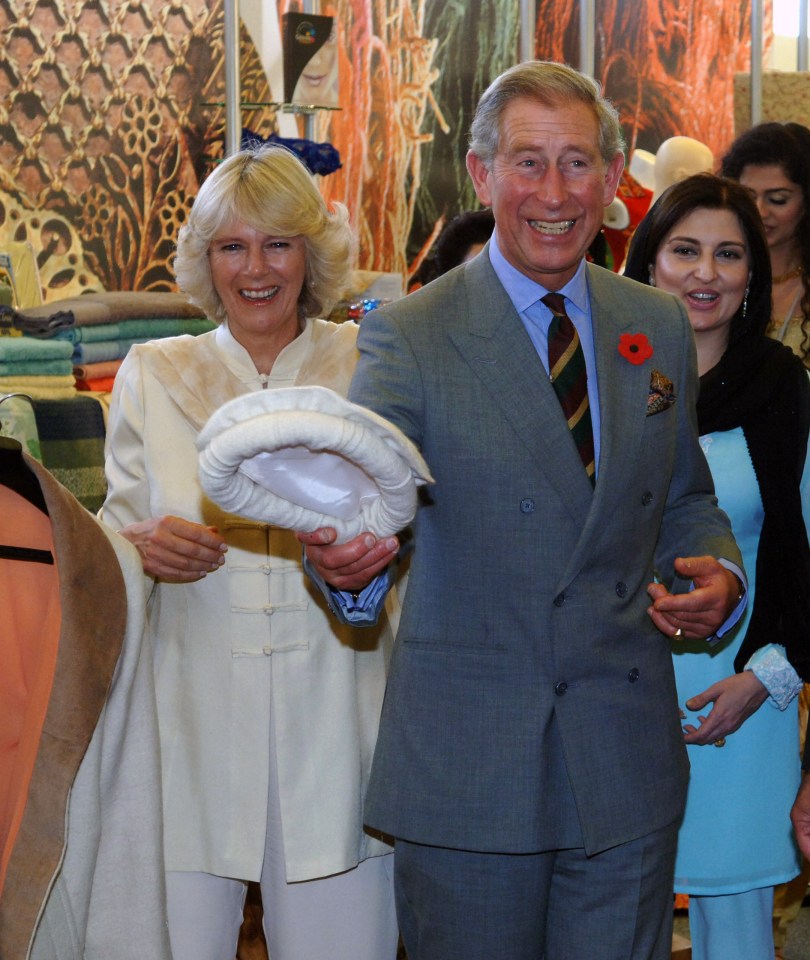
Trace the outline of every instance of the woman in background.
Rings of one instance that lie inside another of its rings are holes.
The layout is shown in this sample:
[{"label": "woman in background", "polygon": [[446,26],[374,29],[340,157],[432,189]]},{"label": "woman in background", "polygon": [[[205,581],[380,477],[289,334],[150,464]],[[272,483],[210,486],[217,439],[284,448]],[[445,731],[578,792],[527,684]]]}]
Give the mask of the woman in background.
[{"label": "woman in background", "polygon": [[[722,164],[722,173],[739,181],[751,191],[764,223],[769,246],[773,276],[772,317],[767,334],[786,344],[810,367],[810,131],[801,124],[769,122],[754,127],[743,133],[732,145]],[[795,920],[804,899],[810,877],[810,863],[805,861],[800,875],[790,883],[781,885],[775,892],[774,933],[778,959],[785,944],[790,923]],[[810,687],[806,686],[799,698],[799,719],[800,737],[804,737],[810,700]]]},{"label": "woman in background", "polygon": [[810,367],[810,130],[798,123],[768,122],[751,128],[736,139],[722,161],[722,174],[738,181],[752,193],[763,222],[772,268],[772,317],[768,329],[768,335],[786,344]]},{"label": "woman in background", "polygon": [[338,325],[318,319],[343,292],[351,262],[352,240],[344,206],[329,210],[299,158],[281,146],[267,146],[228,157],[205,180],[179,237],[175,266],[179,287],[219,325],[212,333],[153,341],[131,349],[116,379],[108,428],[106,469],[109,491],[101,516],[139,549],[145,572],[153,579],[148,627],[154,643],[162,762],[169,930],[174,960],[234,960],[248,881],[260,881],[268,952],[274,960],[394,960],[397,932],[392,891],[391,847],[363,831],[362,807],[383,696],[390,633],[386,629],[341,626],[305,578],[295,533],[225,513],[203,495],[198,479],[197,435],[212,413],[233,397],[263,389],[318,384],[345,394],[357,359],[355,323]]},{"label": "woman in background", "polygon": [[718,643],[674,641],[673,654],[679,700],[686,708],[684,728],[692,769],[684,819],[679,836],[674,890],[688,894],[693,960],[739,960],[774,956],[771,924],[773,887],[798,873],[799,863],[788,816],[798,783],[796,696],[809,669],[807,582],[810,559],[805,521],[810,512],[810,478],[805,466],[810,419],[810,383],[803,365],[787,348],[764,335],[770,320],[770,258],[758,213],[749,191],[737,183],[706,174],[690,177],[667,190],[644,218],[631,243],[625,275],[679,296],[694,329],[701,386],[697,413],[699,430],[721,507],[728,513],[749,574],[749,602],[741,624]]}]

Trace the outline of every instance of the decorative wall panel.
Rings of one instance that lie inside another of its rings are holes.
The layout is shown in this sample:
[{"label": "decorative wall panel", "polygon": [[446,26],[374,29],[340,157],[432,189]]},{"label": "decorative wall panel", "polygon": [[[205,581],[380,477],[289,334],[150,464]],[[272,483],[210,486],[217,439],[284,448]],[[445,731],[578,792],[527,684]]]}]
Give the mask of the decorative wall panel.
[{"label": "decorative wall panel", "polygon": [[[222,151],[222,110],[202,107],[203,102],[224,99],[222,12],[220,2],[164,0],[30,0],[20,3],[0,0],[0,238],[31,241],[37,253],[47,300],[67,296],[84,289],[171,289],[170,261],[177,232],[208,166]],[[249,99],[268,98],[267,84],[250,43],[243,37],[243,88]]]},{"label": "decorative wall panel", "polygon": [[[202,106],[224,100],[223,0],[0,0],[0,238],[32,240],[49,300],[85,289],[165,289],[173,287],[170,264],[174,243],[202,177],[222,151],[224,108]],[[359,238],[359,268],[411,273],[448,216],[477,204],[465,170],[466,139],[475,102],[493,77],[517,59],[520,4],[515,0],[323,0],[320,11],[338,17],[341,111],[316,116],[314,139],[334,143],[344,167],[320,182],[325,197],[347,203]],[[719,155],[733,136],[733,75],[748,68],[750,0],[689,0],[601,0],[597,7],[596,73],[620,109],[630,145],[654,150],[669,135],[685,134],[704,141]],[[535,44],[537,57],[578,63],[578,5],[572,0],[539,0]],[[240,52],[242,99],[265,103],[282,97],[269,89],[250,39],[243,33]],[[277,129],[275,106],[244,114],[245,123],[266,137]],[[279,0],[279,12],[301,9],[293,0]]]}]

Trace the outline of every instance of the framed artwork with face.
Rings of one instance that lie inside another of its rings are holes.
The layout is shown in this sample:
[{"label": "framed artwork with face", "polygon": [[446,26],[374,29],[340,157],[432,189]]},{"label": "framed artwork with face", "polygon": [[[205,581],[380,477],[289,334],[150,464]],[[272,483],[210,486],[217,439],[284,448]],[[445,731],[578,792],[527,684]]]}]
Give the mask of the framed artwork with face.
[{"label": "framed artwork with face", "polygon": [[284,85],[286,102],[306,106],[336,107],[338,103],[338,63],[337,34],[335,17],[298,13],[283,14]]}]

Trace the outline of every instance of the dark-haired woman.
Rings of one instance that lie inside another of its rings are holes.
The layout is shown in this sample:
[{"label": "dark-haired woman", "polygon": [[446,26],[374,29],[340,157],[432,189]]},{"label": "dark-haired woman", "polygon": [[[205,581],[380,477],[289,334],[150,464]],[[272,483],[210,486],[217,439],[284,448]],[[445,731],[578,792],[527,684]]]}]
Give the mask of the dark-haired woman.
[{"label": "dark-haired woman", "polygon": [[798,782],[796,696],[809,669],[807,575],[810,563],[805,517],[810,516],[810,484],[805,465],[810,418],[810,384],[804,367],[790,350],[764,335],[770,320],[770,259],[758,212],[749,191],[733,181],[702,174],[674,185],[658,200],[635,233],[625,274],[673,293],[683,302],[694,330],[701,387],[697,413],[701,442],[712,472],[720,505],[728,512],[749,573],[749,605],[739,627],[715,646],[675,640],[673,655],[692,773],[678,850],[675,890],[689,894],[694,960],[735,960],[773,957],[772,914],[773,886],[794,876],[800,870],[788,816]]},{"label": "dark-haired woman", "polygon": [[772,269],[772,315],[767,334],[786,344],[810,367],[810,130],[798,123],[768,122],[751,128],[735,140],[722,162],[722,175],[739,181],[753,196],[764,225]]}]

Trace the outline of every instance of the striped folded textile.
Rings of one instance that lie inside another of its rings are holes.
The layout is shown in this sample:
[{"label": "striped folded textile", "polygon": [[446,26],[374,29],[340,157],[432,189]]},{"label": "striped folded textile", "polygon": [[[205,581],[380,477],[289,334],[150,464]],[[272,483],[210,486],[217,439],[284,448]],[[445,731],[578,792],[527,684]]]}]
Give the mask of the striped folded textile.
[{"label": "striped folded textile", "polygon": [[94,398],[78,394],[71,399],[63,400],[42,399],[33,401],[43,463],[57,479],[65,485],[87,509],[94,513],[99,510],[106,496],[106,483],[104,471],[104,446],[105,430],[104,407]]}]

